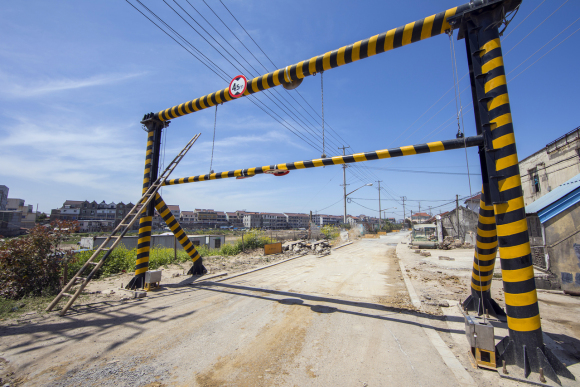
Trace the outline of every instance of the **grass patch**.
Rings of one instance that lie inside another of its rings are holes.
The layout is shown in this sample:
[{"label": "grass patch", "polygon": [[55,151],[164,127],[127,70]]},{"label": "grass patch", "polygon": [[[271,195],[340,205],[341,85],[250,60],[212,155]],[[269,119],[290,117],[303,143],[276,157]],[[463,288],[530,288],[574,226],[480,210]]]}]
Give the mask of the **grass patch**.
[{"label": "grass patch", "polygon": [[7,298],[0,297],[0,320],[19,317],[26,313],[33,312],[42,313],[50,302],[54,299],[55,295],[46,295],[44,296],[37,296],[25,297],[19,300],[5,299]]}]

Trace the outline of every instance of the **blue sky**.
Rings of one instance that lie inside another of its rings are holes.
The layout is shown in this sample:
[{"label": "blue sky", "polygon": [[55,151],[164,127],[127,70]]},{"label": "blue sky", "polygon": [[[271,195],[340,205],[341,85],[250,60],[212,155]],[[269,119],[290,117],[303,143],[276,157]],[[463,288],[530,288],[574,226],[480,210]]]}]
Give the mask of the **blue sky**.
[{"label": "blue sky", "polygon": [[[140,193],[146,134],[139,123],[141,117],[226,87],[224,82],[124,1],[68,1],[3,2],[0,22],[0,184],[10,187],[10,197],[20,197],[44,211],[60,207],[65,200],[136,201]],[[455,138],[457,127],[449,37],[442,35],[325,72],[324,76],[324,115],[333,132],[326,128],[326,154],[335,156],[345,141],[356,152]],[[580,3],[574,0],[524,0],[520,10],[504,34],[503,49],[519,157],[524,158],[578,125],[578,60]],[[266,58],[219,1],[207,0],[209,5],[269,71],[284,67],[461,4],[455,1],[309,1],[288,2],[223,0],[226,5],[270,59]],[[356,192],[347,212],[377,216],[378,193],[376,180],[382,180],[383,208],[398,207],[386,215],[402,218],[401,196],[407,196],[407,210],[427,209],[479,191],[481,183],[476,149],[468,149],[471,189],[468,181],[465,150],[375,161],[346,170],[349,191],[368,183],[375,183]],[[162,194],[168,204],[179,204],[182,210],[205,208],[227,210],[342,213],[342,168],[338,166],[290,172],[286,177],[260,176],[243,180],[230,179],[163,188]],[[218,107],[213,169],[219,171],[318,158],[321,154],[244,98]],[[174,120],[166,131],[164,160],[166,165],[195,133],[203,134],[173,174],[174,178],[208,173],[210,163],[215,110],[211,108]],[[320,76],[306,78],[297,91],[279,90],[293,114],[310,123],[309,140],[320,148],[321,105]],[[162,1],[140,0],[232,77],[240,73]],[[265,71],[202,0],[176,1],[225,47],[239,57],[192,8],[192,4],[261,75]],[[475,135],[468,76],[460,81],[466,135]],[[464,41],[454,41],[460,78],[467,73]],[[258,97],[298,130],[305,131],[291,118],[259,92]],[[171,0],[166,0],[204,34]],[[451,204],[432,211],[450,209]]]}]

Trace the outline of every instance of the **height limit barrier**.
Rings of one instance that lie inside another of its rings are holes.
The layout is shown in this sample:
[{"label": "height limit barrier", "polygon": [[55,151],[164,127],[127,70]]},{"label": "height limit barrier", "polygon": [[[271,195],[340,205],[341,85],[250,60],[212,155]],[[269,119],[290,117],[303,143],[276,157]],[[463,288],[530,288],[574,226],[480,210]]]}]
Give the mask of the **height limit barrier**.
[{"label": "height limit barrier", "polygon": [[[281,164],[166,180],[164,185],[170,185],[259,174],[271,169],[298,169],[400,156],[478,145],[483,185],[470,297],[463,303],[465,307],[483,313],[486,308],[499,317],[506,314],[509,333],[496,347],[499,359],[523,369],[525,377],[541,368],[547,377],[560,384],[559,376],[575,378],[544,345],[539,312],[514,134],[501,47],[499,39],[499,27],[506,22],[505,16],[519,7],[521,0],[475,0],[468,3],[385,32],[355,43],[249,80],[244,96],[281,85],[296,87],[305,77],[457,29],[459,39],[465,39],[477,133],[477,137],[439,142],[439,148],[430,144],[398,148],[400,153],[387,150],[300,162]],[[233,100],[227,88],[145,116],[141,122],[149,131],[147,156],[152,148],[152,159],[145,169],[144,188],[153,181],[158,165],[161,131],[173,119]],[[489,291],[497,249],[499,251],[506,305],[505,313],[492,298]],[[145,230],[142,240],[140,228],[140,246],[148,261],[148,241]],[[142,220],[146,225],[153,214],[152,208]]]}]

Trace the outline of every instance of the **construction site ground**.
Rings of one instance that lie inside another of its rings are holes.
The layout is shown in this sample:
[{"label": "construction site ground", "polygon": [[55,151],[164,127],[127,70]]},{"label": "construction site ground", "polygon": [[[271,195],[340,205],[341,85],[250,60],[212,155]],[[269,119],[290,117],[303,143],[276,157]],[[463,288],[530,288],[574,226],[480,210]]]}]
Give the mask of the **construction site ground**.
[{"label": "construction site ground", "polygon": [[[0,376],[3,384],[34,386],[321,386],[445,385],[514,386],[522,384],[499,377],[496,372],[473,368],[469,361],[463,321],[456,303],[467,296],[473,250],[431,250],[432,256],[424,257],[407,248],[405,233],[395,233],[376,239],[361,239],[326,256],[306,255],[242,275],[212,276],[219,273],[220,263],[211,268],[212,274],[199,278],[180,275],[185,268],[165,269],[161,289],[137,299],[118,289],[124,277],[94,282],[105,289],[84,300],[63,318],[56,312],[31,314],[18,319],[0,322]],[[579,377],[580,300],[554,292],[540,292],[540,309],[547,343]],[[492,287],[496,300],[503,301],[499,279]],[[439,260],[439,254],[456,260]],[[279,261],[296,255],[280,255]],[[503,332],[498,328],[496,338],[501,339]],[[260,261],[255,266],[275,263]]]}]

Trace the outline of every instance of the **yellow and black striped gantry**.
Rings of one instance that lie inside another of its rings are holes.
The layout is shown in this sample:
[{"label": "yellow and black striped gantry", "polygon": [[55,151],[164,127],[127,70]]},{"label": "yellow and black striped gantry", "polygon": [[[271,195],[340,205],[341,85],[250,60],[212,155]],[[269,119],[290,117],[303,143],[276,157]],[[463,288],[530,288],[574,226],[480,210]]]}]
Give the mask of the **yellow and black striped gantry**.
[{"label": "yellow and black striped gantry", "polygon": [[[472,8],[470,4],[465,4],[405,25],[340,48],[270,73],[248,80],[248,86],[244,96],[287,83],[299,80],[311,75],[350,63],[441,34],[446,31],[454,29],[447,21],[448,18]],[[228,88],[224,89],[161,111],[155,114],[156,118],[162,121],[169,120],[217,105],[234,99],[229,95]]]},{"label": "yellow and black striped gantry", "polygon": [[246,169],[240,169],[228,171],[182,178],[170,179],[166,180],[162,185],[173,185],[228,178],[237,177],[248,177],[266,173],[273,170],[291,170],[313,168],[333,165],[337,165],[389,158],[414,155],[469,147],[478,146],[483,143],[483,136],[473,136],[473,137],[454,139],[400,147],[356,154],[317,159],[265,166]]}]

